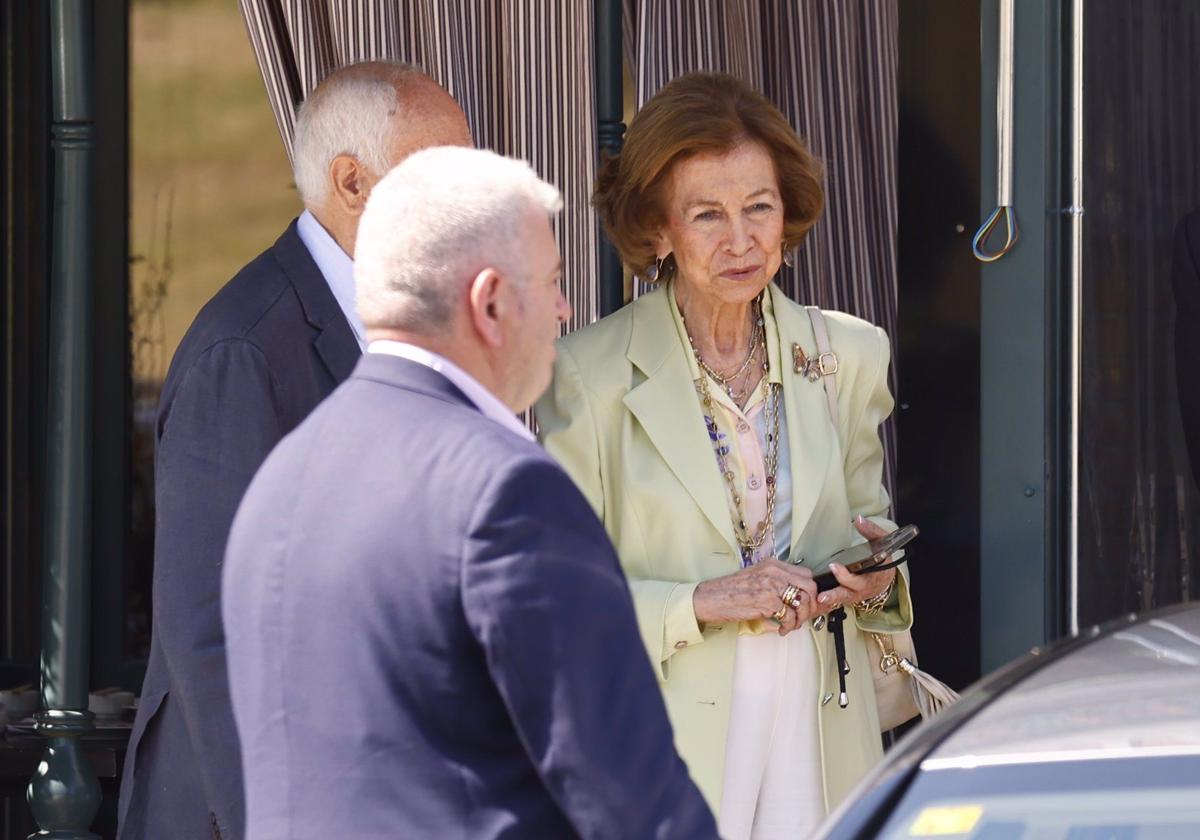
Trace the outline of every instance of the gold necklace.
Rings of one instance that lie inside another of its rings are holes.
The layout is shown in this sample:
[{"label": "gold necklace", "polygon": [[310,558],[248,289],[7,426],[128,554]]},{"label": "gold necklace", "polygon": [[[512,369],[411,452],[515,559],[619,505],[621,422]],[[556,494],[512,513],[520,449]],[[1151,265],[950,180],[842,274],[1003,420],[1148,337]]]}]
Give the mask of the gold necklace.
[{"label": "gold necklace", "polygon": [[[733,381],[746,372],[754,358],[759,345],[760,328],[756,327],[752,332],[751,340],[746,357],[734,372],[727,374],[722,374],[705,362],[697,352],[698,363],[710,376],[723,385]],[[694,348],[695,346],[689,333],[689,341]]]},{"label": "gold necklace", "polygon": [[735,403],[740,407],[744,405],[746,398],[753,387],[753,377],[747,377],[741,388],[735,388],[734,382],[744,374],[749,366],[749,362],[753,361],[757,355],[757,343],[742,368],[738,373],[725,377],[719,376],[697,356],[697,361],[703,372],[716,381]]},{"label": "gold necklace", "polygon": [[734,474],[729,467],[721,442],[717,416],[704,366],[689,332],[689,342],[695,357],[702,368],[700,379],[700,395],[705,414],[705,421],[721,475],[733,501],[739,519],[735,524],[735,536],[742,554],[742,567],[751,565],[754,552],[764,544],[768,535],[774,533],[773,524],[777,484],[780,426],[781,394],[779,385],[769,382],[769,360],[764,360],[761,380],[766,418],[768,422],[767,450],[764,456],[765,478],[767,485],[767,501],[765,518],[759,522],[752,533],[747,526],[741,496],[734,483]]},{"label": "gold necklace", "polygon": [[764,374],[762,385],[765,403],[764,412],[768,413],[768,444],[764,459],[767,488],[767,501],[765,517],[758,523],[752,533],[747,525],[741,497],[734,483],[734,474],[728,466],[719,438],[717,421],[710,390],[705,381],[705,377],[701,377],[701,400],[706,413],[706,420],[721,474],[734,503],[738,518],[735,524],[735,537],[741,549],[743,567],[751,564],[754,551],[764,544],[769,533],[773,533],[773,523],[777,484],[780,421],[779,423],[780,405],[779,386],[769,382]]},{"label": "gold necklace", "polygon": [[[748,395],[751,387],[748,379],[743,388],[735,390],[733,384],[739,378],[746,373],[754,359],[759,345],[763,347],[765,357],[765,328],[761,310],[760,298],[755,300],[757,314],[755,327],[752,331],[750,344],[745,359],[732,374],[722,374],[706,363],[700,353],[690,332],[686,330],[686,321],[680,309],[681,320],[684,320],[685,332],[697,363],[701,370],[718,383],[734,402],[740,406]],[[767,365],[764,357],[763,369],[765,374]]]}]

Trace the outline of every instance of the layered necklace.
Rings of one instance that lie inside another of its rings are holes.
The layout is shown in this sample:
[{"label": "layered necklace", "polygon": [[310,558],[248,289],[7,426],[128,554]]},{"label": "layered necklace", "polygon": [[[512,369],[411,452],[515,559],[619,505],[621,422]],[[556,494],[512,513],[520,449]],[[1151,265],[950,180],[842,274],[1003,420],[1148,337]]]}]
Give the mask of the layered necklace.
[{"label": "layered necklace", "polygon": [[[749,395],[751,378],[747,377],[741,388],[735,388],[734,383],[741,377],[748,372],[756,356],[757,350],[762,345],[765,351],[765,335],[762,317],[759,313],[755,327],[752,331],[748,351],[745,359],[733,373],[722,374],[707,364],[701,356],[689,332],[688,337],[690,345],[701,371],[719,384],[737,405],[742,406]],[[763,370],[767,369],[765,352]]]},{"label": "layered necklace", "polygon": [[[736,510],[735,534],[741,553],[742,567],[752,565],[756,553],[769,538],[774,546],[774,513],[777,484],[780,426],[781,392],[780,386],[769,382],[769,355],[766,351],[766,337],[760,297],[754,304],[755,321],[746,358],[734,373],[722,375],[703,360],[692,336],[684,324],[690,347],[700,369],[699,390],[706,425],[718,467]],[[765,518],[751,528],[746,521],[742,496],[735,483],[735,475],[728,462],[729,448],[723,443],[709,382],[713,379],[739,406],[750,391],[749,378],[740,390],[732,384],[749,370],[759,347],[763,348],[761,386],[764,403],[764,416],[767,426],[767,449],[764,455],[767,491]]]}]

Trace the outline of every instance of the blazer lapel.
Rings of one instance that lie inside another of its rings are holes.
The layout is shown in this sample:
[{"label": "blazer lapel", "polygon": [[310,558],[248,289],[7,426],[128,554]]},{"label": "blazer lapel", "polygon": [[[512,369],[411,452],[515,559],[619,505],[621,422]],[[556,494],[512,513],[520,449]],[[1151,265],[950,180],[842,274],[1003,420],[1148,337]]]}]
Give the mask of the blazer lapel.
[{"label": "blazer lapel", "polygon": [[799,343],[809,357],[816,354],[816,342],[808,315],[796,305],[773,283],[770,290],[779,338],[779,363],[782,367],[784,400],[790,450],[792,489],[792,531],[790,557],[794,563],[798,561],[797,546],[824,487],[826,474],[837,443],[822,382],[811,382],[802,374],[794,372],[792,361],[792,344]]},{"label": "blazer lapel", "polygon": [[306,320],[319,332],[313,341],[314,349],[337,384],[349,377],[362,353],[354,334],[328,284],[300,238],[294,220],[273,247],[274,255],[289,277],[300,301]]},{"label": "blazer lapel", "polygon": [[734,536],[724,486],[718,471],[689,366],[666,298],[669,290],[663,289],[642,297],[634,303],[632,333],[627,357],[647,378],[625,394],[624,403],[645,430],[655,448],[701,510],[738,556],[738,546]]}]

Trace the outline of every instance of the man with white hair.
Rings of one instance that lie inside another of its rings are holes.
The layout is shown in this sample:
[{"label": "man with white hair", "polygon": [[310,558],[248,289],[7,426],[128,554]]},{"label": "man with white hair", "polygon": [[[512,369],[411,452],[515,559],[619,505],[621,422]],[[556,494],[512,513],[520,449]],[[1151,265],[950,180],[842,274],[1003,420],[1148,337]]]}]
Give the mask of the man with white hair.
[{"label": "man with white hair", "polygon": [[674,749],[666,712],[640,641],[629,589],[602,526],[574,484],[515,418],[549,385],[559,325],[571,314],[559,288],[561,264],[549,221],[561,198],[523,163],[476,150],[440,148],[414,154],[376,186],[359,230],[356,267],[359,308],[371,344],[351,377],[274,450],[250,485],[231,530],[224,573],[224,616],[233,702],[246,772],[248,837],[258,840],[344,837],[715,838],[714,820]]},{"label": "man with white hair", "polygon": [[175,353],[160,399],[156,432],[156,526],[152,647],[122,779],[118,836],[127,840],[241,838],[244,806],[238,746],[229,698],[220,614],[220,569],[229,527],[246,485],[274,445],[350,374],[366,341],[354,308],[353,256],[357,228],[371,190],[389,169],[414,151],[430,146],[472,144],[464,114],[452,98],[429,77],[406,65],[376,62],[345,67],[325,79],[303,104],[296,123],[294,176],[305,210],[276,243],[235,276],[199,313]]}]

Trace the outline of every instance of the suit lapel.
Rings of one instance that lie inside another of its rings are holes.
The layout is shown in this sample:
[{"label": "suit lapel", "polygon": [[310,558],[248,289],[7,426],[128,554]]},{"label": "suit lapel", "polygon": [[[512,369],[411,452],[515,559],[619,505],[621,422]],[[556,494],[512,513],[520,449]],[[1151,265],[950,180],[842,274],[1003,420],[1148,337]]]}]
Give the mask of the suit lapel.
[{"label": "suit lapel", "polygon": [[326,281],[300,238],[294,221],[273,246],[273,253],[292,283],[308,321],[318,332],[313,341],[314,349],[336,383],[340,383],[349,377],[362,353],[354,334]]},{"label": "suit lapel", "polygon": [[313,343],[314,348],[336,382],[340,383],[349,376],[358,360],[362,355],[361,349],[351,329],[339,311],[337,315],[341,319],[339,323],[326,324],[319,335],[314,338]]},{"label": "suit lapel", "polygon": [[788,431],[792,485],[792,530],[790,559],[798,561],[796,549],[825,484],[825,477],[836,443],[823,384],[810,382],[804,375],[794,372],[792,361],[792,343],[799,343],[809,357],[816,354],[816,342],[808,315],[794,304],[774,283],[770,287],[774,315],[779,337],[779,362],[782,366],[784,399]]},{"label": "suit lapel", "polygon": [[647,378],[625,394],[624,403],[644,429],[652,444],[704,514],[737,554],[738,546],[733,534],[725,488],[718,471],[689,366],[667,300],[668,289],[662,289],[640,298],[634,303],[632,333],[627,357]]}]

